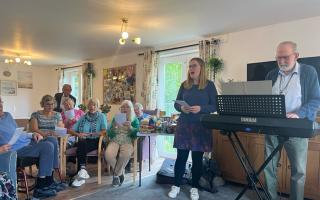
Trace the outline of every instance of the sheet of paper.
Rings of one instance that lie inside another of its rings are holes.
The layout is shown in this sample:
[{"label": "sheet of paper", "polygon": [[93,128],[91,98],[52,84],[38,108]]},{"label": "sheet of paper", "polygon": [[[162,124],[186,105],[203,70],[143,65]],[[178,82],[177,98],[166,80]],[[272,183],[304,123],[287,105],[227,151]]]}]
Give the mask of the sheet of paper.
[{"label": "sheet of paper", "polygon": [[115,115],[115,122],[120,125],[121,125],[125,122],[127,121],[127,117],[125,113],[119,113]]},{"label": "sheet of paper", "polygon": [[16,142],[24,131],[23,132],[24,128],[25,127],[19,127],[18,129],[17,127],[12,137],[8,143],[10,145],[12,145],[16,143]]},{"label": "sheet of paper", "polygon": [[62,137],[67,135],[67,129],[62,127],[55,127],[55,133],[60,136]]},{"label": "sheet of paper", "polygon": [[190,105],[184,101],[182,100],[175,100],[174,102],[182,106],[189,107],[190,107]]},{"label": "sheet of paper", "polygon": [[75,115],[74,109],[70,109],[72,110],[65,111],[65,115],[67,119],[72,119],[76,116]]}]

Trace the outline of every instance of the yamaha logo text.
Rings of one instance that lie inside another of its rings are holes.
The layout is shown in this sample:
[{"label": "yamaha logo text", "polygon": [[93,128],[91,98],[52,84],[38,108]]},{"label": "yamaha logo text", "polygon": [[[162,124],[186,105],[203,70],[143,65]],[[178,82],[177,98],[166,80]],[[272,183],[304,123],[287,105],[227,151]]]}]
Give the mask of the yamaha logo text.
[{"label": "yamaha logo text", "polygon": [[241,122],[256,123],[257,123],[257,118],[251,117],[241,117],[240,121],[241,119]]}]

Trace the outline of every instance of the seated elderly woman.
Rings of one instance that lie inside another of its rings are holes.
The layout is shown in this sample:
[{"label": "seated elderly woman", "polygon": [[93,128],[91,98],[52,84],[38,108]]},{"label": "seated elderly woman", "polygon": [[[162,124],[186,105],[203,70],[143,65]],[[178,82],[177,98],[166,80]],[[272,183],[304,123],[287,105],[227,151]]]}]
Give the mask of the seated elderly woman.
[{"label": "seated elderly woman", "polygon": [[53,97],[50,95],[44,95],[41,100],[40,104],[43,109],[36,112],[32,113],[30,121],[30,131],[32,132],[36,132],[40,134],[44,137],[55,135],[54,131],[56,126],[60,127],[64,127],[62,120],[61,114],[55,111],[54,110],[55,101]]},{"label": "seated elderly woman", "polygon": [[[66,98],[63,103],[64,107],[64,109],[62,113],[61,111],[62,118],[65,128],[69,129],[73,129],[72,128],[77,121],[85,114],[82,110],[76,109],[74,107],[74,101],[70,98]],[[71,146],[72,146],[75,141],[75,140],[74,136],[68,138],[68,145]]]},{"label": "seated elderly woman", "polygon": [[112,185],[116,187],[121,185],[124,180],[124,169],[130,158],[133,152],[133,141],[136,137],[139,126],[139,122],[135,115],[133,106],[132,102],[128,100],[124,100],[121,105],[120,112],[125,114],[127,120],[122,124],[118,123],[115,116],[111,122],[109,134],[110,142],[107,147],[105,154],[105,159],[110,164],[113,169],[114,173]]},{"label": "seated elderly woman", "polygon": [[10,146],[7,145],[14,134],[17,127],[15,120],[12,117],[10,113],[3,111],[3,103],[1,97],[0,98],[0,146],[5,145],[6,148],[17,152],[18,157],[34,157],[39,158],[39,169],[38,176],[36,184],[36,188],[33,194],[34,197],[39,198],[43,198],[51,196],[55,196],[58,191],[64,189],[63,185],[54,182],[52,174],[54,169],[58,167],[58,143],[56,137],[47,137],[45,140],[42,135],[36,132],[30,133],[23,132],[15,143]]},{"label": "seated elderly woman", "polygon": [[99,106],[97,100],[90,99],[87,106],[88,108],[88,112],[78,120],[71,130],[69,130],[69,134],[73,135],[78,137],[78,141],[75,145],[77,148],[78,172],[76,177],[72,184],[73,187],[78,187],[85,183],[85,179],[87,179],[90,177],[86,169],[86,154],[89,152],[94,150],[98,148],[98,144],[100,135],[106,135],[107,124],[106,117],[104,114],[98,111]]},{"label": "seated elderly woman", "polygon": [[62,112],[61,113],[63,122],[65,126],[65,128],[70,129],[73,127],[73,126],[85,113],[81,110],[74,108],[74,101],[70,98],[66,98],[63,103],[64,107],[64,111]]}]

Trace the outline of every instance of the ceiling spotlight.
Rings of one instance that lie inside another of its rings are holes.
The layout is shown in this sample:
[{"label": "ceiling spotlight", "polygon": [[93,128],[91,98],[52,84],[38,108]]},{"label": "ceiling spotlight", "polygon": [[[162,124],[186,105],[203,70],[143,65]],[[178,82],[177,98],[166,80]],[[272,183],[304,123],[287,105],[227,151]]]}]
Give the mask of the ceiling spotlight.
[{"label": "ceiling spotlight", "polygon": [[9,59],[5,59],[4,63],[5,62],[7,65],[9,63]]},{"label": "ceiling spotlight", "polygon": [[123,40],[124,39],[128,39],[129,36],[128,32],[122,32],[121,36]]},{"label": "ceiling spotlight", "polygon": [[135,44],[139,44],[137,45],[141,44],[141,38],[140,37],[136,37],[131,41],[134,42]]},{"label": "ceiling spotlight", "polygon": [[126,40],[122,38],[119,39],[119,44],[122,45],[124,45],[126,42]]},{"label": "ceiling spotlight", "polygon": [[21,61],[22,60],[18,57],[16,57],[15,60],[16,63],[20,63]]}]

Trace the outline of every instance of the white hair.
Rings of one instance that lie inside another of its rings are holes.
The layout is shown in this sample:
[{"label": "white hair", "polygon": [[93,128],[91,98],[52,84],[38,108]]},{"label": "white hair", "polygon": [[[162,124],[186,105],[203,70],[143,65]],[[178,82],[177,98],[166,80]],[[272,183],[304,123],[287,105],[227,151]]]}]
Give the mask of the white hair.
[{"label": "white hair", "polygon": [[140,111],[143,110],[143,105],[140,103],[135,103],[134,107],[139,109]]}]

